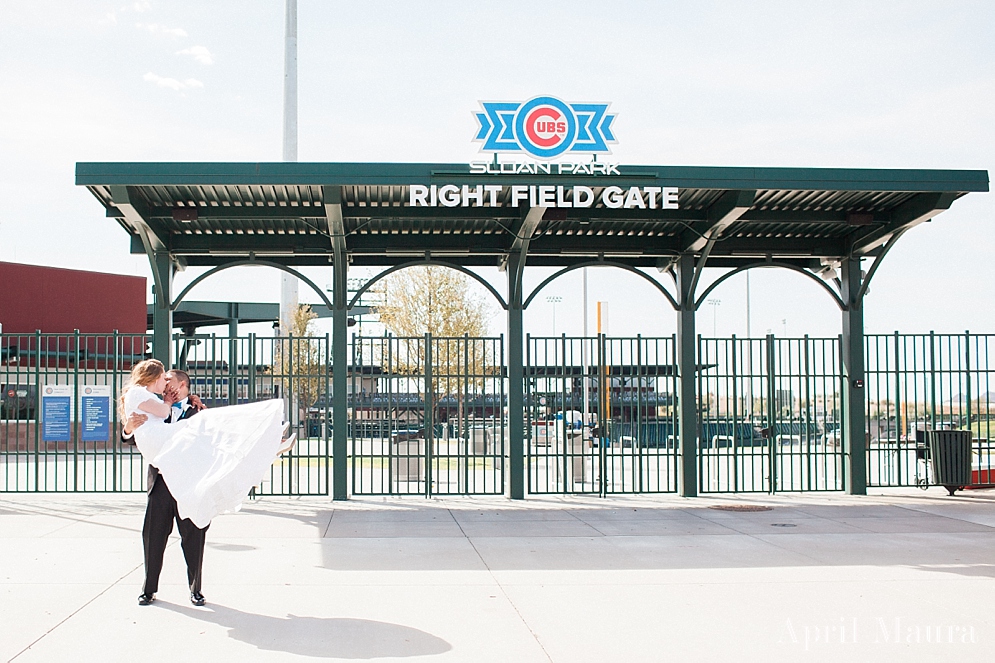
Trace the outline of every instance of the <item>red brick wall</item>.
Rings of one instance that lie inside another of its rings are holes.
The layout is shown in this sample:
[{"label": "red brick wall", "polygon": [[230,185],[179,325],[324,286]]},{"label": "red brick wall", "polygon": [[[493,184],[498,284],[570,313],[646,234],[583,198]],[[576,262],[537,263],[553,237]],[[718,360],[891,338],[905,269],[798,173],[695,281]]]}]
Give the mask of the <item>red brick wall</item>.
[{"label": "red brick wall", "polygon": [[146,278],[0,262],[0,320],[4,333],[32,333],[39,329],[45,333],[70,333],[75,329],[89,333],[109,333],[116,329],[123,333],[143,334],[146,330]]}]

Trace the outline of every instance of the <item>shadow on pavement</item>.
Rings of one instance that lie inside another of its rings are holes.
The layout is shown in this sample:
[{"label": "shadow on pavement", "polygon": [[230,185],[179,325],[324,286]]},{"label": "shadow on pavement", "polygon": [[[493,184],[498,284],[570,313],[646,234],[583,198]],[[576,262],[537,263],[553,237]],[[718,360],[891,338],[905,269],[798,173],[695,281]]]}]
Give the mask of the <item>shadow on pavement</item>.
[{"label": "shadow on pavement", "polygon": [[290,615],[282,618],[245,612],[216,604],[210,605],[205,609],[197,609],[157,602],[156,606],[228,628],[230,637],[264,650],[277,651],[320,658],[367,659],[389,657],[412,657],[445,653],[453,648],[447,641],[420,630],[402,625],[363,619],[341,618],[324,618]]},{"label": "shadow on pavement", "polygon": [[206,543],[207,547],[221,551],[232,552],[243,552],[256,550],[256,547],[242,544],[216,543],[207,540]]}]

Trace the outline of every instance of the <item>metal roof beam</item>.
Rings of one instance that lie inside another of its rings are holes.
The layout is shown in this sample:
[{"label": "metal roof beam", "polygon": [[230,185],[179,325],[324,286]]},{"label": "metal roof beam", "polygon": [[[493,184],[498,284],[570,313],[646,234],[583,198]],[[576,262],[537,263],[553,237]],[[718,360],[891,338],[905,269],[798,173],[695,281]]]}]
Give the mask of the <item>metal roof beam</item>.
[{"label": "metal roof beam", "polygon": [[[423,255],[427,250],[433,255],[507,255],[509,250],[506,236],[495,234],[480,234],[384,233],[380,234],[349,235],[347,257],[377,255],[387,257],[394,255]],[[320,256],[327,265],[329,258],[334,256],[334,248],[324,235],[251,234],[172,235],[171,248],[174,256],[218,255],[255,255]],[[529,255],[578,255],[596,257],[600,254],[676,255],[681,248],[677,238],[672,236],[604,235],[547,235],[529,240]],[[846,241],[841,237],[736,237],[732,236],[716,243],[710,254],[710,260],[737,255],[761,257],[769,253],[794,256],[837,257],[847,255]],[[871,256],[876,249],[866,252]]]},{"label": "metal roof beam", "polygon": [[512,243],[509,249],[510,253],[519,252],[523,254],[528,250],[529,243],[547,209],[547,207],[530,207],[527,212],[519,217],[511,226],[510,230],[513,236]]},{"label": "metal roof beam", "polygon": [[[226,163],[183,162],[171,163],[93,163],[81,162],[76,164],[76,185],[104,186],[111,184],[172,185],[182,181],[186,185],[220,186],[237,184],[285,186],[290,182],[300,186],[313,186],[334,182],[344,185],[371,185],[375,186],[437,183],[442,178],[457,184],[492,182],[495,176],[471,174],[469,164],[399,163],[324,163],[248,162]],[[712,189],[766,189],[869,191],[989,191],[988,172],[983,170],[840,169],[666,166],[621,166],[619,177],[611,183],[628,186],[656,185]],[[551,183],[579,184],[604,183],[597,177],[563,175],[543,178]]]},{"label": "metal roof beam", "polygon": [[297,234],[293,235],[262,234],[238,234],[217,233],[209,234],[173,235],[171,243],[172,253],[180,255],[211,253],[242,254],[246,256],[250,253],[293,253],[297,252],[333,254],[334,249],[326,236],[314,234],[310,235]]},{"label": "metal roof beam", "polygon": [[[239,220],[237,219],[288,220],[324,218],[327,213],[323,206],[304,207],[276,206],[211,206],[186,207],[178,208],[156,206],[148,209],[147,216],[150,218],[174,220],[174,210],[185,210],[196,211],[196,219]],[[111,217],[117,217],[116,210],[112,207],[107,209],[106,216]]]},{"label": "metal roof beam", "polygon": [[[350,252],[350,266],[386,267],[409,262],[416,256],[395,255],[388,256],[378,255],[367,255]],[[535,267],[562,267],[591,260],[589,256],[565,255],[544,255],[530,252],[528,264]],[[290,256],[265,256],[266,261],[296,267],[308,266],[329,267],[329,257],[305,254]],[[759,257],[730,257],[712,256],[707,264],[709,268],[730,268],[756,263]],[[606,255],[606,260],[643,268],[653,268],[657,266],[658,256],[620,256]],[[473,254],[458,258],[458,264],[468,267],[494,267],[497,255],[489,254]],[[213,267],[231,261],[233,256],[206,255],[187,256],[189,266]],[[794,264],[803,268],[810,267],[811,258],[779,258],[778,262]]]},{"label": "metal roof beam", "polygon": [[736,221],[748,211],[753,204],[756,196],[756,190],[732,190],[724,192],[721,197],[708,208],[707,219],[702,222],[692,224],[690,228],[682,234],[681,241],[683,252],[697,253],[701,252],[708,253],[710,248],[726,228]]},{"label": "metal roof beam", "polygon": [[892,210],[889,221],[883,226],[858,237],[853,240],[852,256],[862,256],[885,243],[897,232],[906,230],[929,220],[943,211],[950,208],[952,204],[961,194],[954,192],[935,192],[931,193],[920,193]]},{"label": "metal roof beam", "polygon": [[[451,208],[384,206],[373,207],[367,206],[343,205],[343,214],[346,218],[407,219],[442,220],[450,221],[463,219],[474,220],[500,219],[505,220],[518,220],[522,215],[517,207],[467,207]],[[611,209],[602,207],[559,209],[565,215],[567,221],[596,219],[603,220],[663,221],[704,221],[707,217],[707,210],[690,208],[674,210]]]},{"label": "metal roof beam", "polygon": [[[519,209],[510,207],[474,207],[461,208],[454,216],[431,207],[382,206],[376,207],[348,205],[342,204],[342,216],[347,219],[481,220],[511,220],[520,218]],[[175,209],[196,209],[197,220],[255,220],[292,221],[302,219],[310,220],[325,217],[325,210],[320,206],[213,206]],[[562,210],[566,215],[566,221],[584,221],[593,219],[611,221],[702,222],[707,228],[709,210],[688,208],[673,210],[612,209],[594,207]],[[778,223],[845,224],[850,213],[844,211],[782,210],[751,210],[740,216],[739,221]],[[174,207],[149,207],[146,218],[173,220]],[[890,213],[879,211],[873,213],[871,223],[888,223],[891,219]],[[106,218],[122,218],[122,212],[111,205],[105,212]]]},{"label": "metal roof beam", "polygon": [[121,185],[112,185],[108,187],[114,206],[120,214],[120,218],[128,225],[133,232],[141,237],[147,252],[156,251],[166,250],[166,242],[152,227],[149,221],[150,217],[148,208],[133,191],[133,187]]},{"label": "metal roof beam", "polygon": [[[846,211],[783,210],[755,210],[751,209],[742,215],[738,220],[744,222],[748,221],[774,223],[836,224],[846,224],[850,213]],[[873,223],[884,223],[890,220],[890,214],[880,211],[871,214]]]},{"label": "metal roof beam", "polygon": [[509,277],[509,295],[508,300],[509,306],[521,306],[523,299],[522,283],[525,265],[530,243],[547,209],[546,207],[537,206],[529,208],[519,219],[512,223],[510,229],[513,236],[508,255],[508,263],[513,270]]},{"label": "metal roof beam", "polygon": [[[347,258],[346,234],[343,220],[341,186],[322,186],[322,199],[324,204],[326,225],[333,252],[333,264],[336,269],[344,268]],[[345,307],[348,300],[346,279],[335,277],[333,281],[333,303],[341,309]]]},{"label": "metal roof beam", "polygon": [[809,238],[803,237],[789,237],[773,238],[761,236],[757,237],[727,237],[716,246],[711,255],[713,260],[720,256],[730,257],[743,256],[763,257],[769,254],[776,256],[790,256],[831,257],[838,258],[847,254],[847,244],[844,238],[820,237]]}]

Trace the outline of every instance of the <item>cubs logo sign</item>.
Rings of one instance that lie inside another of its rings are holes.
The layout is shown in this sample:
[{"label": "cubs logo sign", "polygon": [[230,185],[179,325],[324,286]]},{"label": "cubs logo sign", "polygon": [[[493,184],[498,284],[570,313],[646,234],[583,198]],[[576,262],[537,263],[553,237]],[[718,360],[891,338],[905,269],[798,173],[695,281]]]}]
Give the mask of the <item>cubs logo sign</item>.
[{"label": "cubs logo sign", "polygon": [[474,141],[484,143],[480,151],[501,152],[523,152],[540,159],[551,159],[568,152],[610,153],[609,143],[617,143],[610,126],[617,115],[608,113],[609,103],[567,103],[553,96],[539,96],[525,102],[479,102],[483,112],[474,113],[480,127]]}]

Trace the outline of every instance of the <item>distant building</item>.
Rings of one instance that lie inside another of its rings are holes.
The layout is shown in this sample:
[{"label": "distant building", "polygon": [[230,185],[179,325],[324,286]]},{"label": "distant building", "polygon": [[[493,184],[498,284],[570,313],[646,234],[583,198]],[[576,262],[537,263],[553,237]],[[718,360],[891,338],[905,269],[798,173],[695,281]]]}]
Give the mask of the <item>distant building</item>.
[{"label": "distant building", "polygon": [[116,330],[125,334],[144,334],[146,330],[146,278],[86,271],[0,262],[0,323],[4,334],[32,334],[37,330],[47,333],[71,333],[75,330],[85,333],[110,333]]}]

